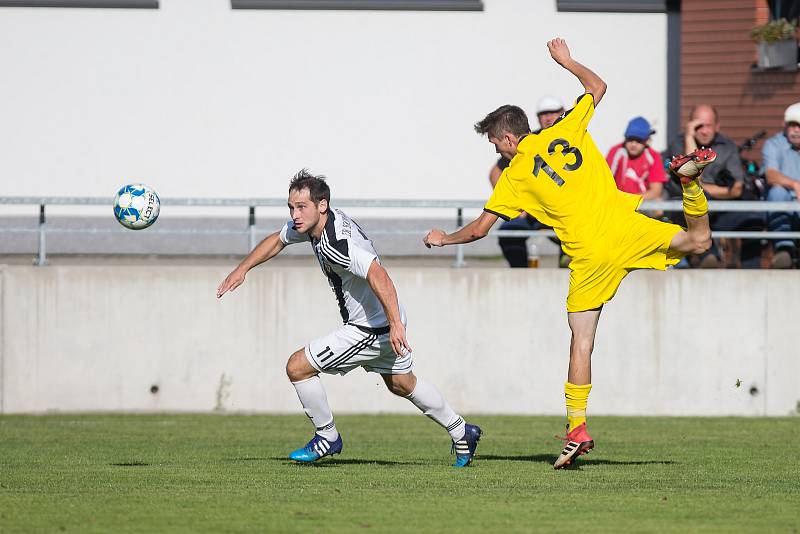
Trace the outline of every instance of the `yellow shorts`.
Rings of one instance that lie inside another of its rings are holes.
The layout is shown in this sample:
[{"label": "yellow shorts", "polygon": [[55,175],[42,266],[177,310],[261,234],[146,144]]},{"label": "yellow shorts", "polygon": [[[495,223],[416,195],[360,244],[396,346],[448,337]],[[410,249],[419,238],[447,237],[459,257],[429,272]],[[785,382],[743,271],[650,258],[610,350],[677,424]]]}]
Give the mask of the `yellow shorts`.
[{"label": "yellow shorts", "polygon": [[669,250],[669,244],[673,238],[682,228],[676,225],[655,220],[640,213],[634,212],[621,218],[612,225],[613,230],[590,242],[572,259],[569,291],[566,303],[568,313],[596,309],[613,298],[621,282],[628,273],[636,269],[655,269],[664,270],[670,265],[676,264],[683,255]]}]

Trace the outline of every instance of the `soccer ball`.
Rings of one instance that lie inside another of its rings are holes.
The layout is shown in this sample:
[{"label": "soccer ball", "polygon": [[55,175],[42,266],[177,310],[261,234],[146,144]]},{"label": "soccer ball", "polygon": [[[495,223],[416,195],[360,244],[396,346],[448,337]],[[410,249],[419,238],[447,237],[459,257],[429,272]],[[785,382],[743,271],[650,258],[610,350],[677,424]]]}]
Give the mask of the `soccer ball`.
[{"label": "soccer ball", "polygon": [[154,190],[143,184],[136,183],[123,186],[117,193],[114,202],[114,214],[119,223],[129,229],[138,230],[149,227],[157,220],[160,210],[160,200]]}]

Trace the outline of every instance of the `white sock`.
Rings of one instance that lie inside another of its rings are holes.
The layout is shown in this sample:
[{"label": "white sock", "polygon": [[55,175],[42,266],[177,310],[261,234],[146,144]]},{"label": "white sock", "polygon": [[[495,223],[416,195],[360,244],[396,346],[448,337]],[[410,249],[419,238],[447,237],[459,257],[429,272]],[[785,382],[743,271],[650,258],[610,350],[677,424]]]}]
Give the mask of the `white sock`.
[{"label": "white sock", "polygon": [[432,419],[447,430],[454,442],[463,438],[465,433],[465,423],[463,419],[455,413],[435,386],[417,377],[416,387],[413,392],[406,397],[427,416]]},{"label": "white sock", "polygon": [[320,435],[328,441],[334,441],[338,438],[339,434],[336,428],[331,410],[328,403],[326,393],[319,376],[314,376],[308,379],[292,383],[296,390],[297,394],[306,414],[314,425],[316,433]]}]

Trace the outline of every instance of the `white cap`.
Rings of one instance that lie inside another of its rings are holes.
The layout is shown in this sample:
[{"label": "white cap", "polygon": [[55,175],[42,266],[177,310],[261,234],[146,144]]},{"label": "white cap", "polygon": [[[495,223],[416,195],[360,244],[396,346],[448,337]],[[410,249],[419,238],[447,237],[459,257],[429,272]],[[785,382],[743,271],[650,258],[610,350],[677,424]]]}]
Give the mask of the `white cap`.
[{"label": "white cap", "polygon": [[562,101],[558,98],[553,96],[545,96],[538,100],[536,107],[536,113],[560,111],[564,109],[564,105]]},{"label": "white cap", "polygon": [[800,124],[800,102],[793,104],[786,108],[784,116],[784,122],[787,123],[792,122]]}]

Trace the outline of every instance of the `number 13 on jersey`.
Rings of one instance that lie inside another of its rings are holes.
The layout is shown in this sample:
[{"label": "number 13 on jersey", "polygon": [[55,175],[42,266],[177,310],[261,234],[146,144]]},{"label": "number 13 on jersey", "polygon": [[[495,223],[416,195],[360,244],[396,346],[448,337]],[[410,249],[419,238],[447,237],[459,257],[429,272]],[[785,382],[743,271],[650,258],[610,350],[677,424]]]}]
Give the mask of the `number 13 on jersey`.
[{"label": "number 13 on jersey", "polygon": [[[577,148],[571,147],[568,141],[562,138],[556,138],[548,145],[548,155],[552,156],[556,154],[556,147],[560,147],[562,155],[566,156],[570,155],[574,156],[574,162],[565,164],[562,169],[568,171],[573,171],[579,168],[583,162],[583,156]],[[535,154],[534,160],[533,175],[538,177],[540,170],[543,170],[553,181],[559,187],[564,185],[565,181],[539,154]]]}]

